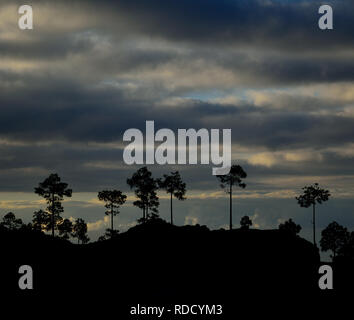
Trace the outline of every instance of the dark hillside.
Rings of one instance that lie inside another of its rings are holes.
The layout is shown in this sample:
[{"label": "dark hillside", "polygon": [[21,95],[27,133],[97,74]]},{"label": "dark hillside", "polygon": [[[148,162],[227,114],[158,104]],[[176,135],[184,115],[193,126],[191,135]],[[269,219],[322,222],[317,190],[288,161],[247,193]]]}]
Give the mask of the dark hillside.
[{"label": "dark hillside", "polygon": [[158,220],[134,227],[113,239],[84,245],[75,245],[67,241],[52,238],[41,233],[12,231],[2,231],[0,238],[3,256],[2,268],[8,276],[3,281],[2,287],[16,292],[18,277],[18,267],[23,264],[30,264],[34,270],[34,284],[37,294],[51,292],[71,293],[78,291],[93,295],[104,290],[118,288],[117,295],[121,294],[124,299],[131,300],[145,299],[174,300],[180,298],[186,299],[195,297],[211,299],[230,298],[230,293],[227,289],[231,287],[238,291],[251,294],[255,292],[282,291],[296,291],[315,290],[317,286],[319,257],[318,253],[309,241],[278,230],[255,230],[211,231],[203,226],[189,226],[177,227]]}]

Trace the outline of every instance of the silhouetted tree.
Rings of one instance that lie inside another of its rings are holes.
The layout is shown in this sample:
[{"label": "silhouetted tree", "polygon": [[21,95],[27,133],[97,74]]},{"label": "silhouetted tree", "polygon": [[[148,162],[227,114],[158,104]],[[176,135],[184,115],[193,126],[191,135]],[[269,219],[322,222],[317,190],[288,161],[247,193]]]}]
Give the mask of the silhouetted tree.
[{"label": "silhouetted tree", "polygon": [[71,221],[67,218],[63,220],[61,224],[58,225],[59,236],[60,236],[64,239],[68,240],[72,234],[73,229],[73,225]]},{"label": "silhouetted tree", "polygon": [[322,202],[328,201],[330,196],[329,190],[327,190],[320,188],[318,183],[315,183],[315,184],[302,188],[303,192],[300,196],[296,197],[296,199],[301,207],[303,207],[307,208],[311,206],[313,207],[313,238],[314,246],[316,246],[316,233],[315,228],[316,230],[315,221],[315,211],[316,203],[321,204],[322,204]]},{"label": "silhouetted tree", "polygon": [[75,239],[76,237],[79,245],[80,242],[83,244],[86,244],[90,240],[88,236],[87,237],[87,232],[88,230],[86,222],[83,219],[79,218],[77,219],[76,219],[74,224],[73,225],[73,230],[72,235]]},{"label": "silhouetted tree", "polygon": [[243,216],[240,221],[241,229],[246,230],[248,230],[252,224],[253,224],[251,218],[250,220],[249,216]]},{"label": "silhouetted tree", "polygon": [[331,256],[333,260],[336,256],[338,252],[342,248],[346,245],[349,240],[350,236],[350,234],[346,228],[338,224],[338,223],[334,221],[328,225],[322,232],[322,237],[320,241],[321,249],[322,251],[326,251],[330,250],[334,253]]},{"label": "silhouetted tree", "polygon": [[131,178],[127,179],[127,184],[134,190],[136,197],[140,200],[134,201],[134,205],[143,210],[143,218],[138,222],[144,222],[148,219],[155,219],[158,215],[159,198],[158,197],[156,191],[158,189],[158,185],[156,180],[152,178],[152,174],[146,167],[142,167],[136,172],[135,172]]},{"label": "silhouetted tree", "polygon": [[232,165],[230,172],[226,175],[216,175],[217,179],[221,182],[220,187],[228,190],[226,191],[229,195],[230,207],[230,231],[232,228],[232,198],[233,186],[235,185],[243,188],[247,187],[245,183],[243,183],[242,179],[246,179],[247,175],[246,173],[240,165]]},{"label": "silhouetted tree", "polygon": [[182,180],[180,175],[178,171],[174,172],[170,172],[172,173],[169,175],[164,174],[162,179],[158,179],[158,184],[160,188],[166,190],[166,192],[170,194],[170,208],[171,220],[171,224],[173,224],[173,209],[172,202],[173,196],[177,198],[179,200],[185,200],[186,198],[184,197],[186,192],[186,185]]},{"label": "silhouetted tree", "polygon": [[345,244],[338,249],[338,256],[340,256],[352,262],[354,262],[354,232],[351,232]]},{"label": "silhouetted tree", "polygon": [[52,174],[47,178],[43,182],[39,183],[39,186],[35,188],[35,193],[43,197],[46,201],[48,205],[47,210],[49,212],[51,219],[49,228],[52,230],[52,235],[54,238],[54,231],[57,227],[61,220],[60,214],[64,211],[61,203],[65,197],[72,197],[72,190],[67,188],[68,184],[61,181],[60,177],[56,174]]},{"label": "silhouetted tree", "polygon": [[[49,213],[43,210],[39,210],[33,213],[32,227],[34,230],[41,231],[49,231],[51,228],[51,217]],[[59,219],[61,223],[62,218],[60,216]]]},{"label": "silhouetted tree", "polygon": [[8,230],[12,231],[15,230],[19,230],[23,225],[23,223],[21,219],[16,218],[15,214],[11,212],[9,212],[4,216],[0,225]]},{"label": "silhouetted tree", "polygon": [[290,233],[294,235],[296,235],[301,231],[302,227],[294,222],[292,219],[288,219],[290,220],[284,222],[279,225],[279,230],[282,230]]},{"label": "silhouetted tree", "polygon": [[105,202],[105,208],[108,209],[105,213],[106,215],[110,215],[111,217],[111,227],[112,233],[114,229],[113,218],[113,217],[119,214],[120,213],[119,209],[121,205],[123,205],[126,201],[127,196],[122,193],[121,191],[117,190],[103,190],[105,191],[100,191],[98,194],[98,199]]}]

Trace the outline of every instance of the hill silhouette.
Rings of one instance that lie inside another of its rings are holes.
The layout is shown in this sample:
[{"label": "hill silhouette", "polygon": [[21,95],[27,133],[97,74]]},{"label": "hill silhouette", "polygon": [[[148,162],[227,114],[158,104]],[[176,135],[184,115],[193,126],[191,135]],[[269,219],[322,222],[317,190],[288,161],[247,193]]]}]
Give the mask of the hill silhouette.
[{"label": "hill silhouette", "polygon": [[[318,269],[321,264],[318,250],[312,243],[289,232],[278,230],[235,229],[231,230],[210,230],[205,226],[174,226],[158,218],[135,226],[111,239],[80,245],[31,230],[7,230],[0,227],[0,241],[2,249],[1,280],[1,291],[10,295],[33,296],[42,299],[47,298],[62,297],[95,302],[102,300],[108,301],[115,306],[114,312],[124,313],[124,318],[129,318],[128,306],[139,304],[175,304],[179,303],[206,304],[223,304],[230,314],[234,315],[239,305],[250,308],[256,303],[282,303],[288,307],[298,307],[302,298],[302,308],[307,302],[313,307],[313,297],[332,297],[332,292],[318,289]],[[335,289],[350,289],[354,281],[351,272],[353,265],[344,262],[334,267],[335,279]],[[20,290],[17,285],[19,277],[18,267],[25,264],[32,266],[34,273],[34,290]]]},{"label": "hill silhouette", "polygon": [[[156,219],[136,226],[110,240],[100,241],[84,245],[76,245],[61,239],[51,237],[39,232],[8,231],[2,230],[0,240],[4,247],[3,256],[7,273],[12,276],[5,279],[10,290],[16,290],[18,265],[30,264],[37,274],[34,283],[37,292],[65,292],[73,284],[86,292],[94,292],[110,287],[116,287],[124,293],[124,297],[134,299],[146,297],[168,299],[194,297],[221,297],[228,294],[224,287],[234,286],[243,291],[264,290],[271,288],[299,290],[316,289],[318,277],[317,271],[320,260],[318,252],[310,242],[286,232],[278,230],[247,230],[237,229],[230,231],[221,230],[211,231],[206,226],[174,226],[160,219]],[[7,246],[3,243],[12,244]]]}]

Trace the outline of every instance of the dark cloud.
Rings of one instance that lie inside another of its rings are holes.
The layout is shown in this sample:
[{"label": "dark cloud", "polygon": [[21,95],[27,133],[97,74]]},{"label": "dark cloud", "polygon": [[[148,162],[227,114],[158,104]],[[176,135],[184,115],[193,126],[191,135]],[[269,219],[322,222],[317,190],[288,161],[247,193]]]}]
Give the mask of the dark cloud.
[{"label": "dark cloud", "polygon": [[0,40],[0,52],[2,57],[9,58],[24,58],[30,60],[49,60],[66,57],[68,55],[82,52],[86,52],[92,49],[93,44],[89,38],[77,38],[69,34],[63,35],[58,34],[54,37],[51,35],[33,39],[30,42],[26,41]]},{"label": "dark cloud", "polygon": [[[166,127],[176,130],[180,128],[232,128],[234,142],[247,146],[264,146],[271,149],[293,146],[302,148],[311,147],[335,146],[339,144],[354,142],[354,118],[330,113],[320,114],[313,113],[314,109],[331,110],[335,102],[327,102],[320,99],[299,97],[299,109],[295,111],[297,99],[292,97],[288,108],[289,101],[285,100],[283,108],[256,107],[246,101],[238,105],[226,105],[195,100],[187,100],[183,107],[176,105],[175,107],[165,106],[156,107],[154,99],[139,98],[139,90],[133,98],[122,89],[110,88],[93,88],[71,80],[63,78],[10,75],[6,72],[2,77],[13,83],[19,81],[23,83],[20,88],[2,88],[0,99],[1,108],[0,129],[0,136],[4,138],[33,142],[51,140],[61,140],[75,142],[98,142],[121,141],[124,131],[129,128],[138,128],[144,131],[146,120],[156,120],[156,129]],[[306,103],[312,112],[306,112]]]},{"label": "dark cloud", "polygon": [[[144,130],[145,120],[155,120],[156,128],[232,128],[234,143],[248,149],[249,157],[261,150],[272,152],[311,150],[323,154],[322,162],[307,160],[295,162],[281,162],[269,167],[249,163],[247,158],[240,160],[252,177],[331,175],[352,174],[351,157],[345,158],[326,149],[333,147],[343,148],[354,141],[354,118],[344,113],[345,108],[352,106],[352,98],[333,97],[328,99],[320,94],[304,95],[301,86],[353,84],[353,4],[348,1],[332,1],[335,15],[335,30],[326,32],[317,28],[319,2],[307,1],[214,1],[208,0],[186,1],[143,1],[122,1],[59,1],[54,4],[48,1],[35,1],[34,11],[46,5],[47,11],[38,11],[38,23],[32,33],[16,33],[14,37],[0,35],[0,166],[2,170],[1,191],[29,191],[50,172],[58,172],[73,185],[75,191],[96,191],[103,187],[116,186],[126,189],[125,180],[136,168],[122,166],[122,151],[111,146],[93,147],[94,143],[120,143],[125,130],[131,127]],[[209,167],[197,166],[180,168],[191,188],[206,190],[214,189],[217,185]],[[250,89],[271,94],[273,90],[283,91],[259,105],[255,99],[246,95]],[[222,103],[213,98],[232,95],[236,89],[238,102]],[[277,189],[266,183],[257,183],[256,178],[251,178],[250,186],[271,190]],[[153,167],[155,174],[160,175],[171,167]],[[49,18],[57,12],[56,23],[48,24]]]},{"label": "dark cloud", "polygon": [[335,48],[352,46],[354,35],[352,31],[354,26],[352,16],[353,4],[347,1],[331,1],[327,4],[332,5],[335,13],[335,29],[329,33],[325,33],[318,28],[318,21],[319,17],[318,9],[323,2],[317,1],[285,1],[241,0],[237,1],[225,0],[218,1],[212,0],[183,1],[163,0],[144,1],[138,0],[131,1],[103,1],[102,5],[118,14],[122,14],[128,18],[129,29],[140,33],[175,41],[185,41],[209,44],[213,43],[231,45],[255,45],[264,48],[268,47],[286,50],[330,50]]}]

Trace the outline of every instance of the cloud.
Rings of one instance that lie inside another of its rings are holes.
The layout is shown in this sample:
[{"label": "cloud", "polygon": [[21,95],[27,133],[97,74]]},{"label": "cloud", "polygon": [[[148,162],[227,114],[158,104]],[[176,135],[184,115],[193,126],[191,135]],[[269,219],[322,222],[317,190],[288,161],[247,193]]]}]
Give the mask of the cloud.
[{"label": "cloud", "polygon": [[185,225],[194,225],[198,224],[198,218],[196,217],[186,216],[184,222]]},{"label": "cloud", "polygon": [[110,217],[108,216],[106,216],[102,219],[98,220],[94,222],[91,222],[87,223],[88,232],[89,231],[93,231],[102,230],[108,227],[110,222]]},{"label": "cloud", "polygon": [[0,203],[0,208],[3,210],[10,210],[27,209],[31,209],[43,207],[45,205],[45,201],[43,200],[32,201],[20,200],[1,200]]},{"label": "cloud", "polygon": [[270,167],[276,164],[278,161],[274,155],[270,153],[260,153],[250,157],[249,162],[250,164],[255,165],[263,165],[269,167]]},{"label": "cloud", "polygon": [[272,152],[267,152],[257,153],[251,156],[248,160],[249,163],[256,166],[259,165],[261,166],[272,167],[275,165],[283,165],[287,163],[307,162],[311,161],[316,162],[322,162],[323,158],[322,154],[317,152],[316,153],[311,150],[300,150],[295,151],[285,151],[287,150]]},{"label": "cloud", "polygon": [[[156,37],[171,41],[196,43],[206,45],[215,42],[219,45],[229,46],[242,45],[254,45],[263,47],[274,47],[288,51],[315,50],[330,49],[334,47],[349,46],[353,38],[352,30],[353,22],[351,18],[352,6],[351,2],[338,0],[331,2],[337,17],[336,27],[329,36],[318,29],[317,24],[319,16],[317,11],[322,2],[316,1],[265,1],[261,0],[239,1],[231,1],[199,0],[191,2],[186,0],[179,1],[167,0],[137,1],[121,1],[100,1],[100,15],[94,10],[96,3],[92,1],[86,1],[84,5],[72,6],[72,15],[79,14],[78,22],[81,22],[80,15],[84,12],[86,17],[91,18],[84,21],[87,25],[105,30],[120,30],[119,35],[123,34]],[[61,7],[68,6],[69,1],[62,1],[54,7],[58,12]],[[56,25],[64,25],[65,21],[58,19]],[[41,1],[42,5],[49,1]]]}]

